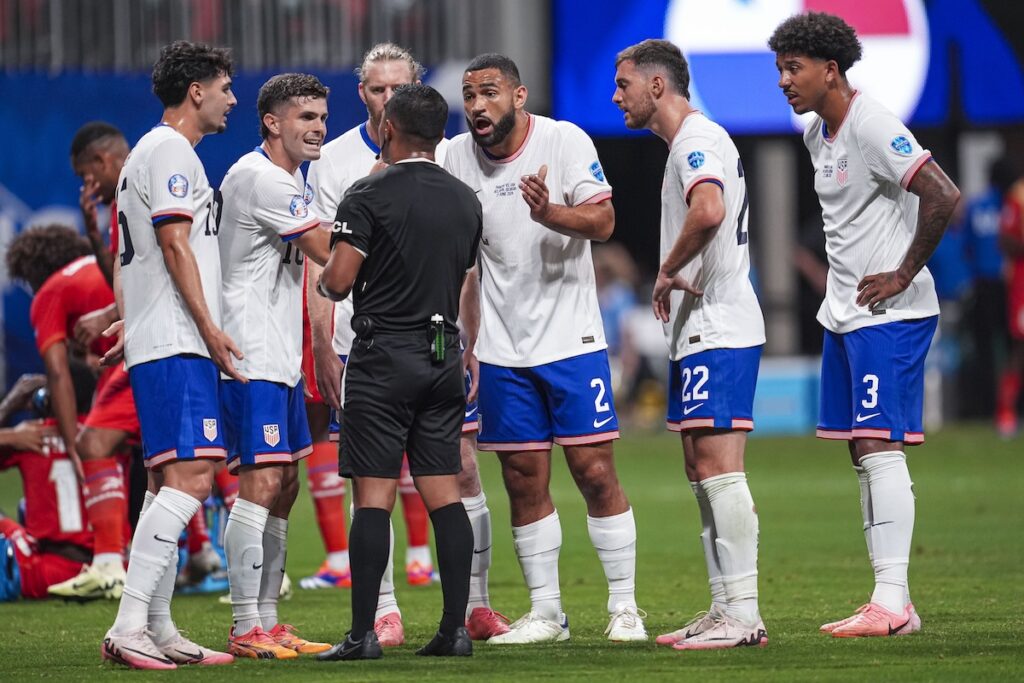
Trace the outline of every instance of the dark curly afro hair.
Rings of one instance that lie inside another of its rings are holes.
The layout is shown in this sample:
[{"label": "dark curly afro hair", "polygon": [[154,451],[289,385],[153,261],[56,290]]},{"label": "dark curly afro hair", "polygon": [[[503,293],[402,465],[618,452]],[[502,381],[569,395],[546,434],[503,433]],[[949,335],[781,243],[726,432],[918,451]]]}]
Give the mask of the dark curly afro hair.
[{"label": "dark curly afro hair", "polygon": [[49,277],[64,266],[78,258],[93,253],[87,240],[74,229],[63,225],[55,224],[29,228],[16,236],[9,246],[6,255],[6,266],[11,277],[27,281],[33,292],[37,292]]},{"label": "dark curly afro hair", "polygon": [[844,73],[862,57],[862,47],[853,28],[839,17],[826,13],[808,12],[792,16],[779,25],[768,41],[769,48],[778,55],[804,55],[814,58],[828,61],[833,60],[837,63],[840,73]]}]

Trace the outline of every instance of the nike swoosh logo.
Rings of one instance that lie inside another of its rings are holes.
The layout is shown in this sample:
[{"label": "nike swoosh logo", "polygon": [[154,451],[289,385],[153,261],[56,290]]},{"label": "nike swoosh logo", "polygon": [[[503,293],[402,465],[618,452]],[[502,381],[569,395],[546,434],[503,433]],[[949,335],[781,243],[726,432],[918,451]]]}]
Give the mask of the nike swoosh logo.
[{"label": "nike swoosh logo", "polygon": [[895,628],[895,629],[890,625],[888,629],[889,635],[894,635],[898,633],[904,629],[908,625],[910,620],[909,619],[903,624]]},{"label": "nike swoosh logo", "polygon": [[881,415],[880,411],[872,414],[865,415],[863,416],[858,413],[855,418],[857,423],[862,422],[874,417]]},{"label": "nike swoosh logo", "polygon": [[154,539],[160,542],[164,543],[177,545],[176,541],[164,538],[161,538],[159,534],[154,534]]},{"label": "nike swoosh logo", "polygon": [[486,552],[491,549],[492,546],[489,546],[485,548],[480,550],[476,550],[474,547],[474,554],[480,554]]},{"label": "nike swoosh logo", "polygon": [[596,429],[600,428],[607,424],[614,419],[614,416],[611,416],[599,422],[596,418],[593,423],[593,427]]},{"label": "nike swoosh logo", "polygon": [[684,407],[683,412],[684,416],[691,414],[691,413],[704,405],[703,402],[690,407]]},{"label": "nike swoosh logo", "polygon": [[262,568],[263,566],[263,564],[262,563],[258,565],[255,563],[253,563],[252,566],[253,570],[258,570]]},{"label": "nike swoosh logo", "polygon": [[195,662],[202,661],[204,658],[203,652],[199,651],[193,653],[176,649],[176,652],[184,656],[189,658]]},{"label": "nike swoosh logo", "polygon": [[478,409],[477,408],[473,408],[472,410],[465,411],[465,418],[467,419],[471,417],[476,414]]},{"label": "nike swoosh logo", "polygon": [[884,522],[871,523],[869,526],[871,527],[875,527],[894,523],[894,521],[882,521]]}]

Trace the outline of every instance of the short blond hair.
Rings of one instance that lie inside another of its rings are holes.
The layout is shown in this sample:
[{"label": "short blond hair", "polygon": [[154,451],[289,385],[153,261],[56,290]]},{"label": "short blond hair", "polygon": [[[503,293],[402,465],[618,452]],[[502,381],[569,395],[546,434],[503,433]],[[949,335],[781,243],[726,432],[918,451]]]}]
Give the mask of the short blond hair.
[{"label": "short blond hair", "polygon": [[361,65],[354,70],[361,83],[365,82],[367,73],[371,65],[379,62],[396,61],[403,61],[407,63],[413,75],[413,81],[419,81],[426,74],[426,69],[414,59],[409,51],[391,42],[377,43],[365,53]]}]

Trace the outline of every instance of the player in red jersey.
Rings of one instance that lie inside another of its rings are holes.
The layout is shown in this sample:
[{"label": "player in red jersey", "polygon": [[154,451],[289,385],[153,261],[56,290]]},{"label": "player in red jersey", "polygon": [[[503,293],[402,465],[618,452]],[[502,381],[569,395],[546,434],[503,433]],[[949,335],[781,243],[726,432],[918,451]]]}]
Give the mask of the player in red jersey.
[{"label": "player in red jersey", "polygon": [[85,510],[77,476],[54,420],[24,422],[11,429],[0,429],[0,470],[17,468],[21,474],[25,499],[25,527],[14,520],[0,515],[0,532],[13,542],[21,579],[21,595],[27,598],[45,598],[49,587],[75,578],[92,556],[93,535],[88,529]]},{"label": "player in red jersey", "polygon": [[1010,341],[1010,352],[999,385],[996,420],[1000,434],[1008,438],[1016,434],[1019,426],[1017,408],[1024,372],[1024,178],[1012,185],[1005,198],[1000,227],[1000,246],[1006,258],[1007,278],[1007,316]]},{"label": "player in red jersey", "polygon": [[[94,256],[87,256],[90,246],[73,229],[56,225],[26,230],[12,242],[7,255],[7,265],[12,276],[26,281],[34,292],[30,315],[39,352],[43,359],[57,428],[67,447],[68,457],[83,486],[87,519],[96,536],[93,561],[81,576],[52,587],[51,594],[71,599],[120,598],[125,574],[123,563],[126,542],[127,498],[121,465],[111,454],[132,434],[137,434],[139,429],[127,375],[121,366],[105,369],[99,378],[94,404],[80,433],[68,358],[79,346],[72,336],[75,324],[84,315],[109,306],[113,301],[113,294]],[[86,350],[101,357],[114,342],[110,339],[98,338]]]}]

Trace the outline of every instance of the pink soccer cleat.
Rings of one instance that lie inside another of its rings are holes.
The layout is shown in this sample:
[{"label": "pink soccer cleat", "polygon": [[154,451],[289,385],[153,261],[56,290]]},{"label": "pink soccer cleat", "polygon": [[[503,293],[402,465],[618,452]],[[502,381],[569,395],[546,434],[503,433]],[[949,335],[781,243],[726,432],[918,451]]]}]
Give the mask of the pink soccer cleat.
[{"label": "pink soccer cleat", "polygon": [[163,655],[178,665],[197,665],[206,666],[230,664],[235,660],[231,654],[210,649],[199,645],[181,635],[179,631],[166,643],[156,645]]},{"label": "pink soccer cleat", "polygon": [[494,636],[508,633],[510,629],[508,618],[488,607],[478,607],[473,609],[466,623],[467,630],[472,640],[486,640]]},{"label": "pink soccer cleat", "polygon": [[377,620],[374,625],[374,629],[381,647],[393,647],[402,645],[405,641],[404,632],[404,627],[402,622],[400,613],[396,611],[386,614]]},{"label": "pink soccer cleat", "polygon": [[[912,606],[908,605],[901,614],[894,613],[876,603],[869,603],[860,609],[856,615],[831,631],[832,637],[869,637],[903,635],[910,633],[915,625],[915,614],[912,610]],[[920,627],[920,619],[916,618],[916,623],[917,631]]]},{"label": "pink soccer cleat", "polygon": [[116,635],[110,632],[106,634],[101,649],[101,655],[104,660],[109,660],[122,665],[137,669],[164,670],[177,668],[176,664],[159,650],[153,641],[148,631],[144,628],[126,635]]}]

